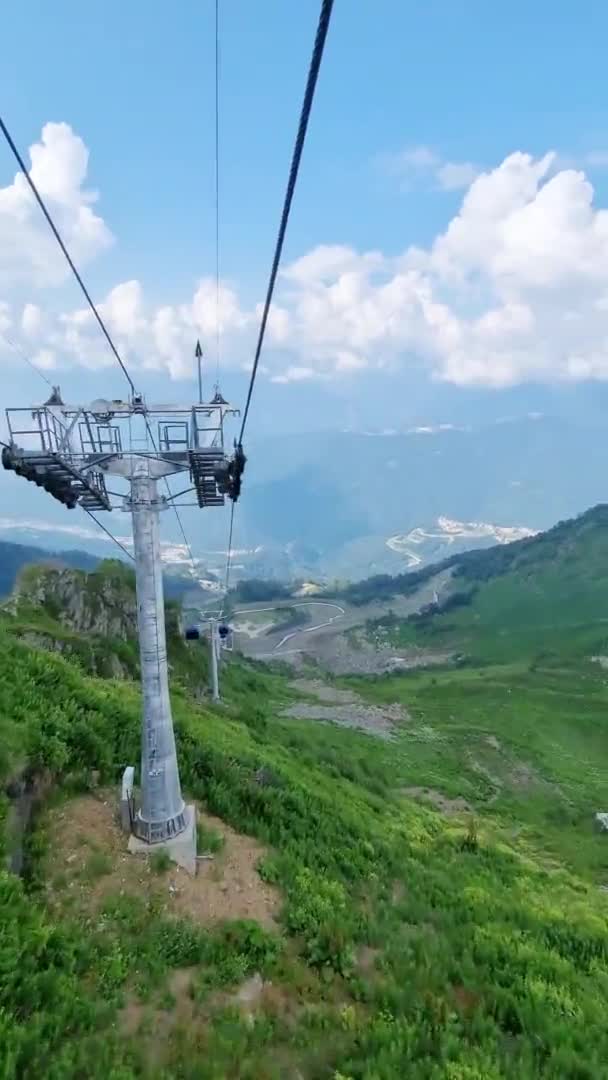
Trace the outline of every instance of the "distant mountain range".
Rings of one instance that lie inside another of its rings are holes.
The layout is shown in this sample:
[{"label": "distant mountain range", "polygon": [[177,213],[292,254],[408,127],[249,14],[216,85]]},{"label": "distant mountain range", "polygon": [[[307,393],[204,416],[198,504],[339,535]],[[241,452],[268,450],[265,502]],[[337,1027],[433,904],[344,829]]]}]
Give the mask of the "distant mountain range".
[{"label": "distant mountain range", "polygon": [[608,456],[608,428],[535,415],[474,428],[427,425],[403,432],[352,433],[345,432],[306,437],[296,435],[252,445],[244,495],[237,516],[238,546],[257,552],[247,562],[264,568],[264,577],[276,567],[281,576],[300,571],[354,580],[374,573],[399,573],[413,564],[424,565],[457,550],[505,542],[540,531],[603,500],[607,496]]},{"label": "distant mountain range", "polygon": [[[0,600],[9,596],[13,589],[19,573],[23,567],[33,564],[51,564],[60,567],[68,567],[89,572],[94,570],[99,566],[100,558],[82,550],[51,550],[36,546],[0,541]],[[164,574],[165,594],[169,599],[182,599],[187,595],[198,601],[205,596],[200,587],[194,586],[189,572],[184,572],[182,565],[177,563],[168,565]],[[105,557],[114,557],[114,550],[105,550]]]},{"label": "distant mountain range", "polygon": [[538,531],[522,526],[498,526],[482,522],[468,523],[455,521],[445,517],[439,517],[432,532],[418,526],[407,534],[390,537],[386,542],[387,547],[405,560],[406,567],[412,569],[444,558],[446,554],[499,544],[505,544],[534,535]]},{"label": "distant mountain range", "polygon": [[[604,500],[608,489],[608,427],[534,414],[477,428],[422,424],[413,429],[286,435],[250,441],[243,494],[235,517],[233,577],[356,579],[376,573],[397,573],[469,547],[482,547],[532,534]],[[79,547],[97,555],[109,554],[110,542],[94,533],[92,524],[79,514],[58,513],[34,486],[3,479],[0,489],[0,537],[53,548]],[[227,512],[184,509],[181,515],[203,577],[212,582],[222,579],[227,539]],[[172,514],[163,518],[165,562],[183,568],[185,555]],[[128,519],[115,513],[108,522],[118,535],[129,534]],[[18,500],[28,501],[25,514]]]},{"label": "distant mountain range", "polygon": [[[608,603],[608,505],[599,505],[538,535],[506,546],[457,555],[442,564],[452,575],[446,598],[437,600],[424,611],[411,617],[398,632],[402,642],[463,653],[504,662],[524,655],[544,664],[555,664],[560,655],[581,655],[607,665],[608,640],[605,614]],[[411,594],[441,569],[439,565],[394,578],[363,580],[345,591],[345,597],[361,604],[371,598],[385,601],[389,610],[395,596]]]},{"label": "distant mountain range", "polygon": [[86,571],[93,570],[98,564],[98,559],[83,551],[59,551],[52,553],[46,550],[36,547],[0,541],[0,599],[10,595],[19,571],[26,565],[43,562],[55,562],[60,565],[68,566]]}]

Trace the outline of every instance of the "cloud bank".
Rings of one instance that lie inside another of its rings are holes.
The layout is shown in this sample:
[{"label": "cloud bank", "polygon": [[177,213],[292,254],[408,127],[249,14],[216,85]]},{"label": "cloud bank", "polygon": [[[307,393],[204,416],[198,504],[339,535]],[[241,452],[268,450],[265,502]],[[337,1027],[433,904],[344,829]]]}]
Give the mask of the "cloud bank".
[{"label": "cloud bank", "polygon": [[[406,247],[398,258],[335,244],[320,245],[283,268],[269,325],[264,362],[265,375],[279,384],[315,378],[337,379],[362,370],[396,370],[423,361],[435,377],[459,385],[509,386],[523,381],[608,379],[608,211],[595,206],[593,187],[583,169],[562,167],[553,152],[538,158],[516,151],[494,168],[478,173],[470,163],[446,163],[426,147],[409,152],[408,167],[432,174],[440,187],[465,190],[458,212],[427,248]],[[46,369],[77,365],[96,369],[114,362],[88,309],[50,313],[48,297],[66,278],[67,269],[22,177],[18,176],[0,191],[0,351],[10,356],[1,336],[4,331]],[[175,379],[191,376],[193,343],[198,335],[212,346],[219,320],[226,363],[238,369],[248,366],[261,306],[243,307],[235,285],[223,281],[217,307],[215,281],[205,277],[182,304],[151,305],[139,280],[117,283],[98,305],[124,357],[136,368],[165,370]],[[44,125],[40,141],[30,148],[31,171],[78,264],[83,266],[113,244],[112,233],[93,207],[98,196],[85,187],[89,153],[82,139],[64,123]]]}]

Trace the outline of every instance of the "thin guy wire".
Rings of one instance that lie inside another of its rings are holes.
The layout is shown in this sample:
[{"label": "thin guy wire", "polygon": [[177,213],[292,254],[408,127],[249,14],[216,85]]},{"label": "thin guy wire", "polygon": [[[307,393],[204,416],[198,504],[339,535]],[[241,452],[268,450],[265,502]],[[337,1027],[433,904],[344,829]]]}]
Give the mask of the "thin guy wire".
[{"label": "thin guy wire", "polygon": [[132,392],[135,393],[135,386],[131,377],[83,281],[47,208],[26,166],[24,161],[3,120],[0,115],[0,128],[31,190],[53,233],[55,238],[65,257],[111,350],[128,382]]},{"label": "thin guy wire", "polygon": [[219,618],[223,615],[225,602],[226,603],[229,587],[232,558],[232,545],[234,521],[235,509],[236,504],[232,501],[231,508],[228,544],[226,556],[226,564],[224,588],[224,597],[222,601]]},{"label": "thin guy wire", "polygon": [[11,338],[3,330],[0,335],[14,352],[21,357],[21,359],[53,390],[53,385],[51,382],[37,366],[31,361],[23,350],[13,342]]},{"label": "thin guy wire", "polygon": [[[191,547],[186,535],[182,520],[176,505],[172,501],[169,504],[175,513],[178,524],[180,530],[190,559],[192,576],[194,577],[196,572],[195,561]],[[144,417],[148,435],[152,443],[154,451],[158,453],[156,442],[153,434],[147,414],[144,413]],[[165,487],[171,500],[172,494],[167,477],[164,477]]]},{"label": "thin guy wire", "polygon": [[108,537],[116,543],[126,556],[130,558],[132,563],[134,563],[135,559],[129,550],[127,551],[123,543],[120,542],[99,520],[91,511],[86,509],[86,507],[81,507],[85,514],[89,514],[90,518],[99,528],[103,530]]},{"label": "thin guy wire", "polygon": [[[133,556],[125,547],[124,544],[120,542],[104,524],[89,510],[88,510],[79,503],[80,509],[90,516],[92,522],[105,532],[105,533],[124,553],[131,561],[132,563],[136,562]],[[8,443],[5,443],[2,437],[0,439],[0,446],[5,446],[9,451],[11,448]]]}]

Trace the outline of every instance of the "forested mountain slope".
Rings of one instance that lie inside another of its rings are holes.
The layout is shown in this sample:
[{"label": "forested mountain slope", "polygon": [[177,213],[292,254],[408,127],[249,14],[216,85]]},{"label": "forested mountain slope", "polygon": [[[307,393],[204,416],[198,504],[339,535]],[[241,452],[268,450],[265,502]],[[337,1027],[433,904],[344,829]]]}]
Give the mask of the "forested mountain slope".
[{"label": "forested mountain slope", "polygon": [[[404,623],[389,619],[391,637],[402,644],[408,642],[453,649],[468,656],[498,660],[527,656],[531,659],[548,654],[591,655],[608,648],[608,506],[598,506],[573,521],[562,523],[545,533],[513,544],[458,556],[452,563],[451,589],[448,598]],[[399,582],[399,588],[409,588],[409,582]]]}]

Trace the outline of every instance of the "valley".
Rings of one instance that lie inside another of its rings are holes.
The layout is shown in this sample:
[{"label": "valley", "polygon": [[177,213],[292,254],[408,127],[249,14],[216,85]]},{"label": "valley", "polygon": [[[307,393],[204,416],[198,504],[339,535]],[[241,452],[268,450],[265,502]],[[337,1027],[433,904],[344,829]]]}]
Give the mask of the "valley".
[{"label": "valley", "polygon": [[604,100],[608,5],[336,3],[62,3],[6,4],[0,84],[0,351],[4,397],[0,436],[0,1080],[608,1080],[608,162]]},{"label": "valley", "polygon": [[[177,600],[167,604],[171,694],[184,790],[199,808],[199,871],[194,879],[168,864],[127,855],[114,808],[123,762],[138,760],[140,703],[132,579],[120,562],[103,563],[88,575],[79,570],[29,567],[14,597],[0,615],[0,712],[3,846],[7,858],[20,841],[15,810],[24,776],[44,785],[26,842],[24,878],[0,872],[0,917],[6,962],[0,982],[4,1073],[10,1078],[44,1075],[50,1059],[57,1076],[158,1080],[166,1076],[323,1079],[381,1077],[544,1078],[603,1075],[608,1047],[600,1002],[608,968],[608,853],[605,834],[594,830],[594,814],[608,806],[608,679],[599,658],[608,654],[606,507],[599,507],[542,535],[468,554],[412,574],[363,582],[334,597],[234,604],[235,650],[221,655],[222,702],[210,701],[207,644],[183,641]],[[340,642],[347,642],[352,662],[331,667]],[[385,657],[406,661],[392,670]]]},{"label": "valley", "polygon": [[[381,573],[395,574],[432,564],[455,553],[512,541],[583,511],[603,498],[608,442],[603,424],[584,425],[560,416],[523,414],[500,422],[461,426],[426,425],[387,432],[328,431],[257,439],[248,466],[247,494],[240,507],[234,546],[234,579],[270,577],[278,581],[317,580],[323,583],[354,581]],[[109,554],[111,542],[87,520],[68,519],[55,513],[45,521],[43,496],[9,480],[4,512],[0,517],[0,539],[57,551],[82,548],[98,558]],[[202,531],[194,510],[185,508],[182,520],[191,537],[199,576],[213,593],[220,585],[226,549],[227,519],[223,510],[206,517]],[[163,541],[163,558],[167,571],[178,576],[189,573],[189,556],[175,523],[167,519]],[[129,545],[128,529],[119,529],[120,538]]]},{"label": "valley", "polygon": [[[333,674],[382,672],[403,665],[415,666],[421,661],[417,649],[402,650],[371,644],[362,631],[366,622],[379,618],[387,611],[383,602],[355,606],[345,601],[313,600],[304,602],[289,599],[261,608],[255,604],[236,608],[232,617],[235,645],[246,656],[265,661],[284,660],[290,664],[317,663]],[[431,576],[412,596],[396,597],[392,609],[398,617],[406,618],[449,589],[450,573],[444,571]],[[292,628],[284,623],[284,613],[292,611],[301,614],[301,624]],[[251,617],[258,614],[260,621],[252,624]]]}]

